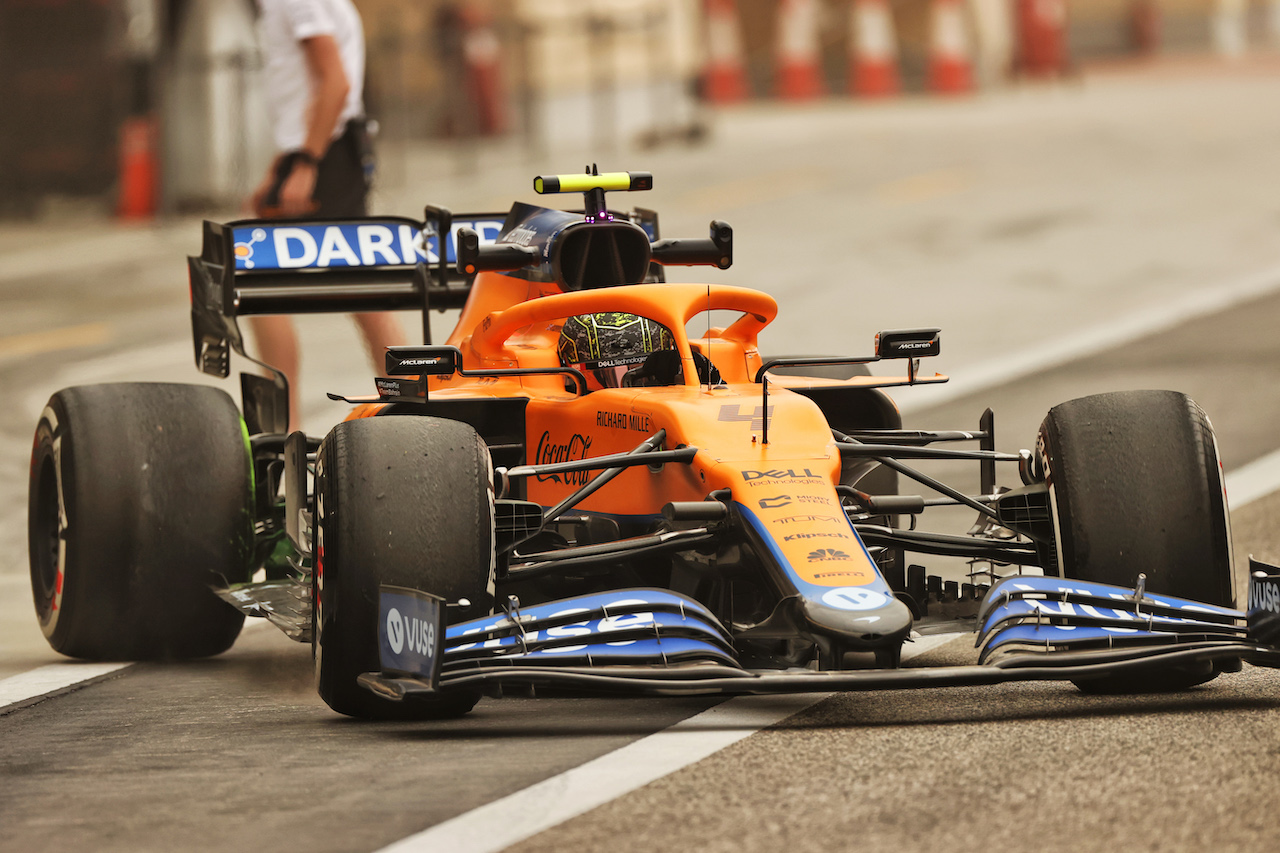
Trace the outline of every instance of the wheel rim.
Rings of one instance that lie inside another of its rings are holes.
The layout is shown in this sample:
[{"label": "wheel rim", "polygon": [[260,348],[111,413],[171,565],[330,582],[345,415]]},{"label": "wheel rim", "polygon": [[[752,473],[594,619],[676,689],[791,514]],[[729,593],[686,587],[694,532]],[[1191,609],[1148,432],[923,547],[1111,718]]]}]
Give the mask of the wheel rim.
[{"label": "wheel rim", "polygon": [[30,542],[33,591],[39,615],[44,622],[49,617],[57,590],[60,573],[60,533],[61,525],[57,473],[52,457],[46,457],[42,462],[37,483],[36,504],[31,517]]}]

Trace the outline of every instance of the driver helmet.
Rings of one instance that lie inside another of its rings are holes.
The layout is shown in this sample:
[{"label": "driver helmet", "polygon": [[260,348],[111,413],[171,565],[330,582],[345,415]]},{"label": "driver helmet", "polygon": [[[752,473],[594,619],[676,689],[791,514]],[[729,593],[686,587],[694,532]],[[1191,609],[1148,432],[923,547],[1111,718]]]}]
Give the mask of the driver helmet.
[{"label": "driver helmet", "polygon": [[674,338],[668,327],[647,318],[625,312],[604,312],[568,317],[561,329],[557,349],[561,366],[579,369],[586,379],[588,392],[604,388],[616,388],[634,384],[651,384],[630,381],[626,375],[643,367],[654,352],[670,351],[674,366],[680,366]]}]

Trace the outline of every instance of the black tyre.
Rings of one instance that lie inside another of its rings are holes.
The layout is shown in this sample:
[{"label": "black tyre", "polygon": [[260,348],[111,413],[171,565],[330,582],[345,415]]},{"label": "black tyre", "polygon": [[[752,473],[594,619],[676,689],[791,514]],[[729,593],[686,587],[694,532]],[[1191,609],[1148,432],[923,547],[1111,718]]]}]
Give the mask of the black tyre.
[{"label": "black tyre", "polygon": [[391,416],[343,422],[332,430],[321,446],[317,466],[318,525],[313,652],[317,690],[331,709],[350,716],[373,719],[424,719],[457,716],[471,710],[480,695],[475,691],[445,692],[431,699],[399,702],[377,696],[356,683],[359,674],[379,670],[378,635],[379,589],[382,584],[405,586],[440,595],[450,604],[464,598],[471,602],[469,609],[447,608],[447,620],[472,619],[492,612],[494,556],[492,472],[487,448],[469,424],[420,416]]},{"label": "black tyre", "polygon": [[251,468],[243,423],[232,399],[218,388],[172,384],[105,384],[64,389],[51,397],[37,426],[30,471],[29,506],[29,556],[35,609],[43,632],[54,650],[69,656],[97,660],[181,659],[218,655],[233,644],[243,624],[243,615],[212,593],[213,585],[246,580],[252,539]]},{"label": "black tyre", "polygon": [[[1212,427],[1200,407],[1184,394],[1166,391],[1137,391],[1102,394],[1070,401],[1051,409],[1041,427],[1038,450],[1048,480],[1056,539],[1058,568],[1062,576],[1133,588],[1140,572],[1146,575],[1146,590],[1223,606],[1234,606],[1236,586],[1232,568],[1230,535],[1222,473]],[[1164,670],[1141,677],[1106,678],[1076,683],[1089,692],[1145,692],[1182,689],[1211,679],[1218,673],[1208,664],[1202,668]]]}]

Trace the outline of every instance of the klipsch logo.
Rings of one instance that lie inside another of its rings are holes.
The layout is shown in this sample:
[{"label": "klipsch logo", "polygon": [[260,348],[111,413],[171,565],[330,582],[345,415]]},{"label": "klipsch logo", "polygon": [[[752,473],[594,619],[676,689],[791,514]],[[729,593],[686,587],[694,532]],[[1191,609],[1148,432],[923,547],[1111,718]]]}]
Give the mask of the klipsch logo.
[{"label": "klipsch logo", "polygon": [[[544,431],[538,442],[535,457],[535,464],[541,465],[574,461],[585,459],[592,442],[591,438],[576,434],[563,443],[552,440],[549,431]],[[589,479],[589,471],[578,471],[561,474],[538,475],[537,480],[560,482],[572,485],[585,485]]]}]

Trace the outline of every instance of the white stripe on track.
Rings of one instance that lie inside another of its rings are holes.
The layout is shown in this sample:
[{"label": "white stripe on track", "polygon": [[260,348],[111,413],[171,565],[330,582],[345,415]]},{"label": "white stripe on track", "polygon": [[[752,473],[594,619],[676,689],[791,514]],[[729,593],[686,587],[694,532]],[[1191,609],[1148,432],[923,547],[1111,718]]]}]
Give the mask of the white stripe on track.
[{"label": "white stripe on track", "polygon": [[1226,487],[1230,509],[1235,510],[1270,494],[1280,488],[1280,449],[1226,474]]},{"label": "white stripe on track", "polygon": [[1274,266],[1223,282],[1189,291],[1160,304],[1150,305],[1064,336],[988,362],[959,367],[959,375],[944,384],[925,388],[907,398],[895,397],[903,412],[908,413],[943,404],[1105,351],[1175,327],[1192,319],[1217,313],[1280,290],[1280,266]]},{"label": "white stripe on track", "polygon": [[[774,725],[832,695],[825,693],[783,696],[747,696],[734,698],[663,730],[523,790],[463,814],[386,847],[378,853],[426,853],[433,850],[454,853],[495,853],[573,818],[709,756],[769,726]],[[909,659],[966,634],[946,634],[918,638],[904,647],[903,659]]]},{"label": "white stripe on track", "polygon": [[[97,663],[68,660],[42,666],[24,673],[0,680],[0,713],[10,710],[12,706],[45,696],[80,688],[118,671],[133,666],[132,662]],[[266,629],[269,624],[266,619],[248,619],[241,633]]]},{"label": "white stripe on track", "polygon": [[12,705],[72,688],[106,676],[131,665],[130,663],[104,663],[60,662],[44,666],[0,681],[0,712]]}]

